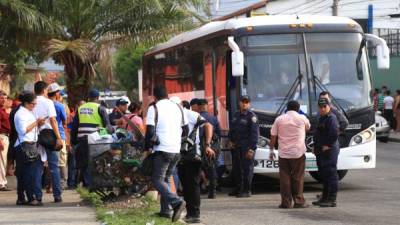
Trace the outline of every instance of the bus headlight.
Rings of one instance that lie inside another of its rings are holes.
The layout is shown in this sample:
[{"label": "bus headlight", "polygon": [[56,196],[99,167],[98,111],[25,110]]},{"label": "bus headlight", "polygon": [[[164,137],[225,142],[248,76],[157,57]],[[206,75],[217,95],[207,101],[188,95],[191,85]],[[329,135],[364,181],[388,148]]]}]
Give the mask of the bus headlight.
[{"label": "bus headlight", "polygon": [[370,141],[374,140],[375,136],[375,124],[367,129],[362,131],[356,135],[352,137],[351,141],[350,142],[350,146],[352,146],[369,142]]}]

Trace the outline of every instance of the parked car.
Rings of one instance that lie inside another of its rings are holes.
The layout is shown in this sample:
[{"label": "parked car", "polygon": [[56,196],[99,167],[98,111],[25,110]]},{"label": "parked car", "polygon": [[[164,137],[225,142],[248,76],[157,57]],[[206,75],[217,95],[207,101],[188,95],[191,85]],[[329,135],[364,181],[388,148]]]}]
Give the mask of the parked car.
[{"label": "parked car", "polygon": [[388,142],[389,138],[390,127],[387,121],[384,117],[382,117],[380,112],[377,112],[375,115],[376,133],[377,140],[378,140],[382,142]]}]

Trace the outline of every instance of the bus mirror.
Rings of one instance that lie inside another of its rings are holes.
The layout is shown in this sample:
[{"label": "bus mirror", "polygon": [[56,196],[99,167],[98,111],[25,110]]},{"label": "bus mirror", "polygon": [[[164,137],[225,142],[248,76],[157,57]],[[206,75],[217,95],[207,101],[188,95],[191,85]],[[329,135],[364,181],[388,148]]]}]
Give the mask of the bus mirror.
[{"label": "bus mirror", "polygon": [[244,56],[243,52],[239,51],[235,52],[232,52],[232,76],[243,76],[244,74]]},{"label": "bus mirror", "polygon": [[389,69],[390,67],[390,53],[389,49],[385,40],[375,35],[369,34],[365,34],[366,40],[376,49],[377,65],[378,69]]}]

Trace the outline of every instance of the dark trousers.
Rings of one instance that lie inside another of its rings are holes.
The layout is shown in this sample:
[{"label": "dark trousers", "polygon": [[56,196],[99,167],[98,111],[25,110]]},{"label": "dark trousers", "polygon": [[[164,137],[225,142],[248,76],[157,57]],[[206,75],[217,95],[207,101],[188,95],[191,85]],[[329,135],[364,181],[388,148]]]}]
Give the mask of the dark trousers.
[{"label": "dark trousers", "polygon": [[393,114],[393,110],[391,109],[385,109],[384,112],[383,117],[384,115],[384,117],[387,121],[389,124],[389,126],[393,129],[395,129],[395,122]]},{"label": "dark trousers", "polygon": [[303,205],[305,202],[303,194],[304,183],[305,163],[305,154],[301,158],[293,159],[279,158],[279,166],[280,182],[281,204],[284,207],[291,207],[292,203],[292,198],[296,205]]},{"label": "dark trousers", "polygon": [[189,163],[184,163],[178,166],[178,173],[182,184],[184,200],[186,201],[187,217],[200,217],[200,206],[201,202],[200,197],[200,180],[201,166],[201,162],[193,162]]},{"label": "dark trousers", "polygon": [[68,161],[67,159],[68,165],[68,176],[67,183],[68,187],[72,187],[72,188],[77,186],[77,177],[75,153],[75,147],[70,151],[72,152],[68,152]]},{"label": "dark trousers", "polygon": [[156,152],[154,156],[153,167],[153,172],[151,178],[153,185],[158,192],[161,196],[160,203],[161,208],[159,213],[166,214],[170,214],[171,210],[170,206],[175,207],[179,205],[182,201],[177,195],[170,190],[169,180],[180,158],[180,154],[178,153]]},{"label": "dark trousers", "polygon": [[89,169],[88,165],[89,159],[89,148],[87,138],[87,136],[83,136],[85,137],[79,138],[77,147],[76,148],[76,154],[75,154],[77,173],[77,184],[81,182],[82,182],[84,187],[90,187],[91,183],[91,178]]},{"label": "dark trousers", "polygon": [[215,160],[211,160],[205,169],[205,172],[207,177],[209,181],[208,192],[210,194],[214,194],[216,189],[217,183],[217,177],[218,179],[217,170],[217,161]]},{"label": "dark trousers", "polygon": [[25,161],[23,153],[21,148],[19,146],[15,148],[15,162],[16,160],[15,170],[17,181],[17,197],[19,201],[25,201],[27,197],[29,202],[33,200],[28,198],[32,198],[28,192],[29,182],[29,163]]},{"label": "dark trousers", "polygon": [[337,143],[332,146],[332,148],[328,150],[323,152],[321,151],[317,156],[317,164],[320,174],[323,185],[323,198],[331,198],[332,200],[336,200],[336,196],[338,191],[338,183],[337,164],[339,152],[339,144]]},{"label": "dark trousers", "polygon": [[232,171],[233,175],[234,183],[236,187],[236,192],[241,193],[250,192],[251,190],[253,176],[254,166],[254,158],[249,160],[246,157],[247,150],[246,150],[242,148],[235,148],[232,152]]}]

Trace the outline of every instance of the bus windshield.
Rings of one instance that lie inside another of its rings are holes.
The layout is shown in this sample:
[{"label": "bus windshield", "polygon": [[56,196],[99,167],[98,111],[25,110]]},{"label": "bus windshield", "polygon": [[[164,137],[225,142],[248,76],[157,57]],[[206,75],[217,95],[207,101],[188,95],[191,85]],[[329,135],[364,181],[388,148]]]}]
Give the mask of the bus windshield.
[{"label": "bus windshield", "polygon": [[[281,113],[286,107],[287,100],[294,99],[300,102],[302,112],[315,114],[317,110],[316,100],[320,92],[324,90],[330,92],[340,108],[346,111],[371,106],[370,92],[371,86],[367,59],[362,41],[362,35],[357,33],[306,33],[305,35],[299,34],[258,35],[244,37],[241,42],[246,56],[246,73],[243,79],[243,92],[251,97],[254,110],[269,113]],[[307,75],[306,62],[310,67]],[[306,50],[302,42],[305,37]],[[308,60],[305,59],[305,49],[307,53]]]}]

